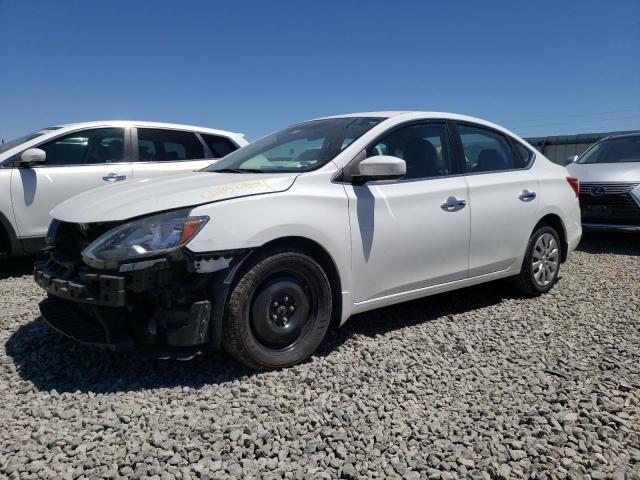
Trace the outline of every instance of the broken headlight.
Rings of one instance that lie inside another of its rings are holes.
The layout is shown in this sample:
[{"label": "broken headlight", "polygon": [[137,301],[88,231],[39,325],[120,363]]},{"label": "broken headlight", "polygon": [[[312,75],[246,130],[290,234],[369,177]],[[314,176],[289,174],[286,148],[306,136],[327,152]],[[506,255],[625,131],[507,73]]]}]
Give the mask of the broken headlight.
[{"label": "broken headlight", "polygon": [[168,212],[143,218],[121,225],[105,233],[88,246],[82,253],[82,257],[87,264],[97,268],[114,268],[121,262],[166,253],[176,249],[185,244],[205,225],[209,218],[205,216],[191,217],[188,209]]}]

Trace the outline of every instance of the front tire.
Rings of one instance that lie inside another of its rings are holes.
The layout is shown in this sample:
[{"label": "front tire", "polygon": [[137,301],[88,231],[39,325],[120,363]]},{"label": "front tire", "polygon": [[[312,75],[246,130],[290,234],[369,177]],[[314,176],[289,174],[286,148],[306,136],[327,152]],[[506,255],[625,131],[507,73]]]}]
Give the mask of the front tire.
[{"label": "front tire", "polygon": [[560,268],[561,251],[562,245],[557,232],[552,226],[543,226],[536,230],[531,236],[528,243],[520,274],[516,277],[514,286],[519,290],[528,295],[533,296],[537,296],[549,291],[557,281]]},{"label": "front tire", "polygon": [[302,362],[312,355],[323,339],[331,322],[332,302],[331,287],[326,274],[320,265],[306,253],[297,250],[275,249],[263,253],[254,258],[244,270],[231,292],[223,327],[223,344],[230,355],[251,368],[260,369],[270,369],[286,367]]}]

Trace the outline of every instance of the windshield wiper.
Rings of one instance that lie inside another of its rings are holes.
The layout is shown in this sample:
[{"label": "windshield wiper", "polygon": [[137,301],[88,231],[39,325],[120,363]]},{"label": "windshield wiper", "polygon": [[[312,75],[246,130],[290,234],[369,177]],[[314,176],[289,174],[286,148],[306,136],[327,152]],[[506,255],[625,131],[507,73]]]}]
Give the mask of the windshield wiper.
[{"label": "windshield wiper", "polygon": [[223,169],[213,170],[209,170],[209,172],[214,173],[265,173],[265,172],[259,169],[246,169],[222,168]]}]

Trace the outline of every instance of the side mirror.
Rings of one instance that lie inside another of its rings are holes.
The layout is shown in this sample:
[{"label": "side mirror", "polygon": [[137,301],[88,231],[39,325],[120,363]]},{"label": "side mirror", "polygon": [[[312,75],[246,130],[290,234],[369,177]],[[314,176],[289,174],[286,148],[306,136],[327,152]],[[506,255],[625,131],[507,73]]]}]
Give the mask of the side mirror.
[{"label": "side mirror", "polygon": [[363,183],[376,180],[394,180],[402,178],[406,175],[406,162],[398,157],[382,155],[366,158],[360,162],[352,176],[353,183]]},{"label": "side mirror", "polygon": [[565,165],[568,165],[572,163],[575,163],[579,157],[578,155],[571,155],[573,156],[569,156],[566,160]]},{"label": "side mirror", "polygon": [[44,150],[37,148],[30,148],[22,152],[17,162],[19,166],[30,167],[36,165],[43,164],[46,160],[46,153]]}]

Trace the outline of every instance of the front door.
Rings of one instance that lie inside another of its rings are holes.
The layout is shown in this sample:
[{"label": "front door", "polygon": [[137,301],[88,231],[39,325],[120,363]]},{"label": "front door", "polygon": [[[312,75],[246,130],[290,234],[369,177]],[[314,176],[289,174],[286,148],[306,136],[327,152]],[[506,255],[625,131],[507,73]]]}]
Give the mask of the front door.
[{"label": "front door", "polygon": [[125,130],[121,128],[99,128],[71,133],[37,146],[46,152],[46,162],[42,165],[27,168],[23,167],[13,169],[11,180],[11,194],[18,234],[22,237],[45,237],[51,219],[50,211],[61,202],[77,194],[93,188],[128,179],[131,175],[131,164],[126,162],[125,149]]},{"label": "front door", "polygon": [[364,185],[347,185],[352,242],[353,298],[356,303],[399,294],[435,285],[466,278],[468,267],[470,208],[468,202],[467,186],[463,177],[453,175],[453,155],[450,146],[448,130],[446,123],[431,122],[399,127],[386,135],[367,150],[367,157],[380,154],[391,155],[404,159],[407,165],[407,174],[402,180],[387,182],[374,182]]}]

